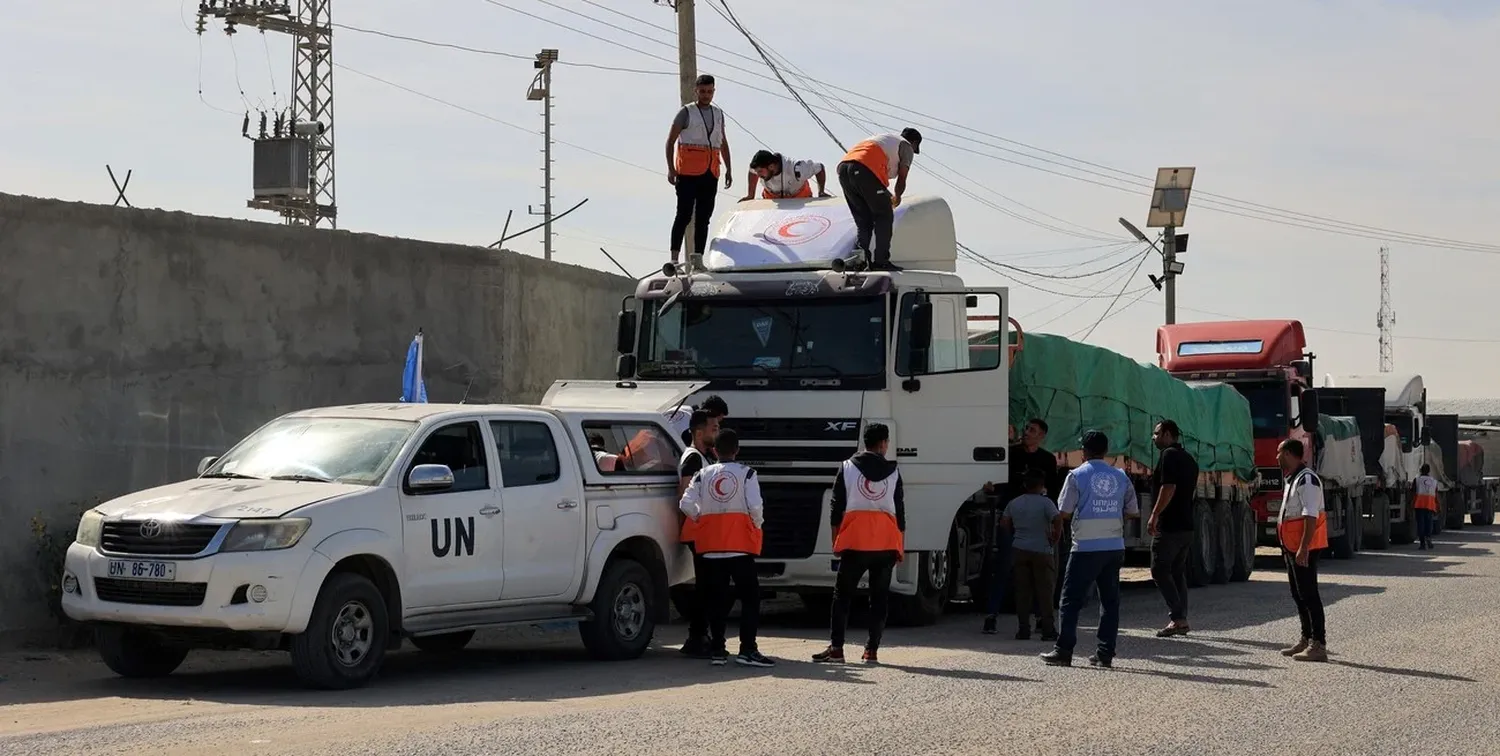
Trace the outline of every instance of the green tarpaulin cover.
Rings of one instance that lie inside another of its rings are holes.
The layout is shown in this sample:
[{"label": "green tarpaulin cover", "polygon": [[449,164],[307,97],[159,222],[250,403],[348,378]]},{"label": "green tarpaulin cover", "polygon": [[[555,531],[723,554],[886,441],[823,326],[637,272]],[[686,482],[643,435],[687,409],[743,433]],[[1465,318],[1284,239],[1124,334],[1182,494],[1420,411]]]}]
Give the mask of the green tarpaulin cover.
[{"label": "green tarpaulin cover", "polygon": [[1326,439],[1344,440],[1359,437],[1360,431],[1357,422],[1353,417],[1345,416],[1319,415],[1319,430],[1322,436]]},{"label": "green tarpaulin cover", "polygon": [[1010,369],[1010,423],[1019,430],[1032,416],[1044,419],[1050,427],[1045,449],[1063,453],[1078,450],[1081,432],[1091,429],[1103,431],[1110,441],[1110,455],[1122,455],[1151,468],[1159,455],[1151,439],[1155,423],[1164,418],[1174,419],[1182,429],[1184,447],[1193,454],[1203,472],[1231,472],[1242,482],[1255,479],[1252,425],[1247,400],[1230,386],[1223,384],[1189,386],[1156,366],[1145,365],[1108,350],[1076,342],[1055,335],[1028,333]]}]

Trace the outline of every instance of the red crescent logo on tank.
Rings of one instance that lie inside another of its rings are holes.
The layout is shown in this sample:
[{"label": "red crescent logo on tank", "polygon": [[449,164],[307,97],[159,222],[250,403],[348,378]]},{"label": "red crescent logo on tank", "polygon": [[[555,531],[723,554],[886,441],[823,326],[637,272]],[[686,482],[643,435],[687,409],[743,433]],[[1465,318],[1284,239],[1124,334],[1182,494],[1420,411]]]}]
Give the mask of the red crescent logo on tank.
[{"label": "red crescent logo on tank", "polygon": [[710,483],[710,495],[716,500],[722,502],[730,501],[738,491],[739,483],[736,477],[726,472],[720,472]]},{"label": "red crescent logo on tank", "polygon": [[883,498],[886,492],[888,485],[887,480],[873,481],[867,478],[861,477],[860,486],[861,492],[866,499],[873,501],[877,501]]},{"label": "red crescent logo on tank", "polygon": [[788,246],[794,246],[814,240],[828,231],[832,224],[830,219],[823,215],[805,214],[774,222],[767,227],[763,233],[775,243]]}]

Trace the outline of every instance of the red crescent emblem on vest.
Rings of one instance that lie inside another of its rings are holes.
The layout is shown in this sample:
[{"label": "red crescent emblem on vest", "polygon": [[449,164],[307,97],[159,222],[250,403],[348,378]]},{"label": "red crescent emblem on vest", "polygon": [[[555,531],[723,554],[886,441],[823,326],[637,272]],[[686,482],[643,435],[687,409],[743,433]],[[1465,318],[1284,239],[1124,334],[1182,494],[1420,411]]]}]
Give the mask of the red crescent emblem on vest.
[{"label": "red crescent emblem on vest", "polygon": [[738,490],[739,484],[737,479],[732,475],[725,472],[721,472],[712,479],[709,488],[711,497],[720,502],[728,502],[734,497]]},{"label": "red crescent emblem on vest", "polygon": [[862,476],[859,485],[862,494],[867,500],[876,501],[882,499],[886,492],[888,485],[887,480],[873,481]]},{"label": "red crescent emblem on vest", "polygon": [[833,222],[824,215],[806,214],[774,222],[765,229],[763,236],[769,237],[772,242],[787,246],[794,246],[808,242],[821,236],[831,228]]}]

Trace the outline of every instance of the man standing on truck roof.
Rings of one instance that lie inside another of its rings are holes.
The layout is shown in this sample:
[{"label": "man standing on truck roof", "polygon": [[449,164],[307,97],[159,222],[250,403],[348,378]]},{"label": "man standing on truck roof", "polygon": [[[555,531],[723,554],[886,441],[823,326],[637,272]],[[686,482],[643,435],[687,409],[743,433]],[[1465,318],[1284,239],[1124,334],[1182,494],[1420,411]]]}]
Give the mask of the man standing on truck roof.
[{"label": "man standing on truck roof", "polygon": [[[760,554],[763,538],[764,507],[758,480],[753,469],[734,461],[739,449],[738,435],[731,429],[724,429],[714,441],[719,461],[704,468],[695,475],[681,499],[680,508],[694,523],[694,535],[697,549],[703,556],[704,573],[699,580],[708,614],[712,665],[721,666],[728,662],[725,637],[726,618],[736,597],[741,602],[740,645],[735,661],[742,666],[773,667],[775,662],[761,654],[757,647],[760,595],[755,559]],[[731,581],[737,593],[729,593]]]},{"label": "man standing on truck roof", "polygon": [[892,574],[904,551],[905,512],[903,487],[897,463],[886,458],[889,446],[889,427],[877,422],[868,425],[863,434],[864,450],[843,462],[833,484],[830,519],[834,535],[833,552],[840,559],[832,604],[830,645],[826,650],[813,656],[813,662],[841,663],[849,610],[861,578],[868,572],[869,599],[868,638],[862,658],[865,663],[878,663],[878,650],[886,620]]},{"label": "man standing on truck roof", "polygon": [[1305,447],[1299,439],[1287,439],[1279,445],[1279,462],[1286,481],[1278,521],[1278,535],[1293,597],[1301,624],[1301,637],[1298,643],[1280,652],[1299,661],[1327,662],[1325,615],[1318,588],[1316,550],[1328,548],[1326,517],[1321,480],[1305,463]]},{"label": "man standing on truck roof", "polygon": [[1180,427],[1172,419],[1163,419],[1154,427],[1153,442],[1161,453],[1152,475],[1152,486],[1155,491],[1155,502],[1147,523],[1147,531],[1152,536],[1151,553],[1151,568],[1153,579],[1163,597],[1169,611],[1169,623],[1157,633],[1158,638],[1189,634],[1190,628],[1187,618],[1188,598],[1188,561],[1194,542],[1194,498],[1199,470],[1196,460],[1182,447]]},{"label": "man standing on truck roof", "polygon": [[786,161],[781,153],[760,150],[751,159],[746,192],[741,202],[754,199],[758,181],[763,183],[762,199],[809,198],[813,196],[809,179],[815,179],[818,186],[817,197],[822,198],[831,197],[826,191],[826,171],[821,163],[810,160]]},{"label": "man standing on truck roof", "polygon": [[[1032,418],[1026,424],[1019,444],[1010,445],[1008,458],[1010,462],[1008,484],[1004,496],[1010,500],[1026,491],[1025,479],[1032,470],[1042,473],[1049,493],[1057,473],[1056,454],[1041,448],[1050,429],[1042,418]],[[993,634],[997,631],[998,616],[1005,591],[1011,583],[1010,564],[1012,560],[1010,552],[1012,534],[1000,526],[997,518],[989,569],[989,593],[982,633]],[[1050,628],[1043,629],[1039,618],[1054,614],[1040,604],[1051,600],[1053,609],[1057,606],[1058,596],[1055,588],[1052,596],[1036,595],[1037,606],[1025,608],[1028,615],[1034,609],[1039,619],[1038,632],[1053,635]]]},{"label": "man standing on truck roof", "polygon": [[[845,155],[836,169],[840,185],[856,225],[857,233],[856,248],[864,250],[872,269],[894,270],[890,260],[890,247],[894,221],[894,210],[900,204],[914,155],[919,154],[922,136],[916,128],[907,127],[898,134],[878,134],[855,144]],[[891,178],[896,181],[893,193],[888,187]]]},{"label": "man standing on truck roof", "polygon": [[707,242],[709,222],[714,209],[722,158],[724,189],[732,186],[732,167],[730,150],[725,131],[725,117],[723,111],[712,104],[715,91],[715,78],[709,75],[700,75],[696,81],[696,101],[679,110],[672,123],[666,143],[667,179],[674,185],[677,199],[675,216],[671,231],[671,261],[679,262],[682,242],[689,223],[694,223],[694,254],[701,258]]},{"label": "man standing on truck roof", "polygon": [[[685,516],[680,527],[680,540],[692,553],[695,584],[690,587],[686,585],[673,586],[676,602],[689,624],[688,638],[680,649],[681,653],[693,658],[708,658],[711,651],[708,634],[708,617],[702,593],[705,589],[702,582],[706,573],[703,556],[695,544],[695,522]],[[717,431],[717,422],[707,410],[700,408],[692,411],[690,421],[690,444],[681,457],[678,468],[679,478],[677,496],[680,502],[695,475],[714,460],[713,446]]]},{"label": "man standing on truck roof", "polygon": [[1062,489],[1058,507],[1066,519],[1071,519],[1073,543],[1066,566],[1062,603],[1062,625],[1056,647],[1041,657],[1046,664],[1054,666],[1071,666],[1080,612],[1092,586],[1097,588],[1101,605],[1097,650],[1089,659],[1091,666],[1111,667],[1115,655],[1118,632],[1120,591],[1119,574],[1125,558],[1124,519],[1139,516],[1139,506],[1132,482],[1126,474],[1103,460],[1108,451],[1108,439],[1101,431],[1089,430],[1079,439],[1087,461],[1069,472]]},{"label": "man standing on truck roof", "polygon": [[1437,494],[1438,490],[1438,481],[1430,475],[1430,465],[1424,464],[1420,468],[1420,475],[1413,481],[1415,514],[1417,519],[1419,542],[1418,550],[1429,550],[1433,548],[1431,537],[1434,531],[1438,508]]}]

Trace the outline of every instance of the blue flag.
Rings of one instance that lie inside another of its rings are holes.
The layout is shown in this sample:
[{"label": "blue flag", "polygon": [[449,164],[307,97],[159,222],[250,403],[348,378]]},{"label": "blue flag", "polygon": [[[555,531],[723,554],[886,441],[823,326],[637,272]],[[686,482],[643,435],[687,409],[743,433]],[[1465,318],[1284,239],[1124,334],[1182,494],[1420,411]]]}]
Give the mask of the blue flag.
[{"label": "blue flag", "polygon": [[406,403],[424,403],[428,401],[426,389],[422,374],[423,360],[423,334],[419,329],[408,350],[403,375],[403,385],[401,402]]}]

